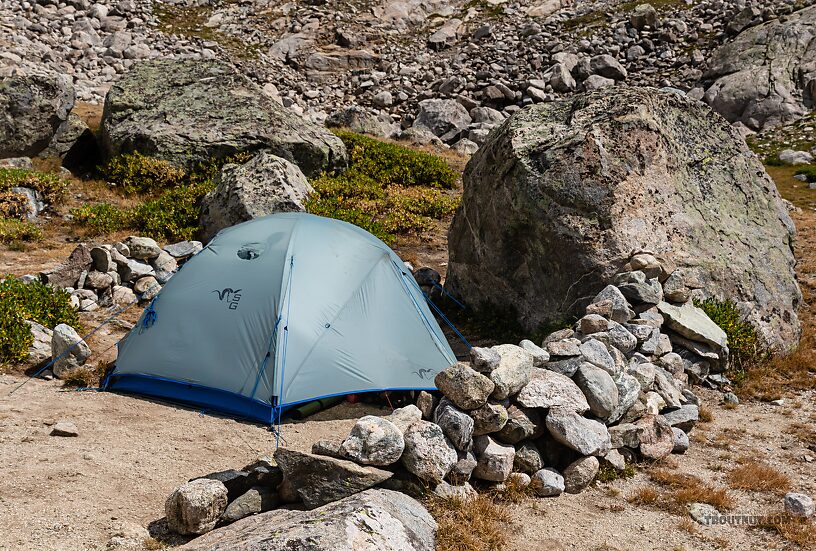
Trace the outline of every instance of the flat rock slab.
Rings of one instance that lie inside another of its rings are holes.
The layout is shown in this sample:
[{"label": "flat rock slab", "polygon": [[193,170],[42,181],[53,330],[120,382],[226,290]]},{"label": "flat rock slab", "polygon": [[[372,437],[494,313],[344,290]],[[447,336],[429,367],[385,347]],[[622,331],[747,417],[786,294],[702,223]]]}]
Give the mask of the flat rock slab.
[{"label": "flat rock slab", "polygon": [[281,509],[249,517],[196,539],[177,549],[185,551],[278,551],[282,550],[335,551],[434,551],[436,524],[432,517],[419,502],[402,493],[381,489],[372,489],[307,512]]},{"label": "flat rock slab", "polygon": [[702,309],[687,303],[679,307],[662,301],[657,307],[663,316],[668,327],[688,339],[713,345],[719,349],[727,348],[727,334],[709,318]]},{"label": "flat rock slab", "polygon": [[279,448],[275,453],[275,457],[284,475],[284,478],[292,484],[308,509],[314,509],[331,502],[339,500],[372,487],[390,478],[393,473],[379,469],[361,466],[349,461]]}]

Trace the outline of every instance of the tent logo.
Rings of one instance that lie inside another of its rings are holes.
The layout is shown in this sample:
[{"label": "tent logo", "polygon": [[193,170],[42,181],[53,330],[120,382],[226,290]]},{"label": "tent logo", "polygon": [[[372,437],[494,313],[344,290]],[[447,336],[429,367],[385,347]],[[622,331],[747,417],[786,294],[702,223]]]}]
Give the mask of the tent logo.
[{"label": "tent logo", "polygon": [[420,369],[416,371],[411,372],[415,374],[421,379],[423,379],[430,378],[433,373],[433,370],[429,369]]},{"label": "tent logo", "polygon": [[225,288],[222,290],[213,290],[212,292],[217,294],[220,302],[226,301],[230,310],[236,310],[241,299],[241,289],[234,290],[231,288]]}]

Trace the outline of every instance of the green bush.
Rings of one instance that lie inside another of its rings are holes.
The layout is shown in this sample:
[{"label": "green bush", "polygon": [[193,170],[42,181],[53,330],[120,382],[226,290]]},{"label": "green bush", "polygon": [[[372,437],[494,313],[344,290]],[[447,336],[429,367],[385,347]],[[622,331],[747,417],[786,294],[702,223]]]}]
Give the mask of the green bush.
[{"label": "green bush", "polygon": [[395,144],[384,142],[355,133],[344,131],[335,132],[346,145],[350,163],[349,169],[374,180],[385,186],[389,185],[408,186],[422,186],[451,189],[457,181],[457,175],[442,158]]},{"label": "green bush", "polygon": [[801,168],[796,171],[795,175],[802,175],[806,176],[808,182],[816,182],[816,165],[808,165]]},{"label": "green bush", "polygon": [[90,229],[93,235],[102,235],[129,229],[154,239],[175,241],[192,239],[197,231],[200,212],[200,202],[204,195],[213,188],[212,183],[208,181],[203,183],[184,185],[165,191],[157,197],[146,201],[130,209],[123,209],[109,203],[82,206],[71,211],[75,221]]},{"label": "green bush", "polygon": [[78,329],[79,321],[77,312],[70,303],[70,295],[65,291],[46,286],[39,282],[24,283],[12,276],[7,276],[0,281],[0,361],[9,362],[19,362],[26,359],[28,347],[32,344],[33,338],[30,329],[24,320],[32,320],[50,329],[63,322]]},{"label": "green bush", "polygon": [[139,153],[120,155],[111,159],[99,169],[104,178],[120,187],[126,194],[151,193],[175,187],[184,183],[186,176],[184,170],[177,168],[167,161],[145,156]]},{"label": "green bush", "polygon": [[459,198],[445,192],[455,184],[457,175],[441,158],[425,153],[348,132],[337,132],[349,150],[350,167],[339,174],[323,175],[311,182],[316,192],[307,201],[306,207],[309,212],[346,221],[363,228],[389,244],[393,243],[397,236],[432,229],[436,221],[453,213],[459,204]]},{"label": "green bush", "polygon": [[203,183],[186,185],[165,192],[155,199],[144,202],[131,210],[128,217],[128,226],[141,234],[155,239],[175,241],[192,239],[199,227],[200,205],[201,199],[214,187],[212,183],[208,181]]},{"label": "green bush", "polygon": [[103,235],[119,231],[128,227],[129,219],[127,211],[109,203],[101,203],[99,204],[87,205],[77,208],[71,209],[71,214],[76,222],[80,223],[89,230],[89,233],[93,235]]},{"label": "green bush", "polygon": [[763,362],[769,356],[762,346],[754,326],[742,317],[734,302],[730,300],[720,301],[713,298],[702,300],[694,299],[694,305],[702,309],[714,323],[718,325],[726,334],[730,357],[729,356],[730,369],[738,376],[749,368]]},{"label": "green bush", "polygon": [[37,226],[29,222],[16,219],[0,218],[0,242],[5,243],[10,243],[22,241],[27,242],[42,240],[43,236],[41,229]]},{"label": "green bush", "polygon": [[27,200],[23,195],[11,191],[16,187],[26,187],[38,191],[46,204],[53,205],[60,203],[64,198],[67,191],[67,181],[55,175],[32,170],[0,167],[0,217],[24,219],[28,209]]}]

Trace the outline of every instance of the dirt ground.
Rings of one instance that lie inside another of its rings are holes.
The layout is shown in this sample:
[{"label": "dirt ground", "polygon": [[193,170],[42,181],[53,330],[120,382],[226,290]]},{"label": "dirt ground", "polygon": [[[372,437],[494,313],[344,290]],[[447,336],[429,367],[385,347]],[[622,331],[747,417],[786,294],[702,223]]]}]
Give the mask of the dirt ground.
[{"label": "dirt ground", "polygon": [[[0,549],[105,550],[115,528],[121,521],[160,530],[165,498],[177,485],[196,476],[227,468],[238,468],[275,449],[275,435],[259,424],[241,422],[162,402],[94,391],[67,390],[59,381],[28,380],[20,373],[0,374]],[[653,486],[648,473],[651,467],[641,466],[634,478],[600,484],[578,495],[530,500],[509,507],[513,523],[508,528],[511,551],[660,549],[659,550],[743,549],[795,549],[773,532],[732,525],[702,526],[681,522],[687,517],[667,511],[673,504],[635,505],[628,500],[643,487]],[[700,424],[691,434],[692,449],[662,465],[673,472],[694,474],[713,487],[728,488],[728,473],[748,456],[765,462],[790,477],[792,489],[816,497],[816,448],[801,435],[801,424],[816,431],[816,394],[812,391],[786,396],[781,404],[746,402],[731,410],[719,404],[721,394],[697,389],[712,413],[712,421]],[[283,445],[306,451],[317,438],[341,438],[362,414],[386,414],[389,411],[364,404],[342,404],[303,421],[289,421],[283,425]],[[52,247],[30,252],[0,251],[0,269],[16,274],[33,273],[65,257],[74,245],[71,241],[52,239]],[[728,489],[736,503],[730,514],[773,514],[782,510],[781,494]],[[800,263],[800,282],[816,286],[816,274],[802,273],[801,265],[811,265],[816,240],[816,213],[809,206],[794,215],[799,229],[799,254],[808,261]],[[399,252],[414,262],[445,268],[443,238],[424,249],[418,242]],[[124,327],[112,325],[94,338],[94,362],[110,359],[116,350],[108,348],[124,333]],[[56,421],[67,420],[76,424],[80,435],[75,438],[52,437],[48,434]],[[90,328],[107,316],[101,311],[82,319]],[[135,307],[124,319],[134,322],[139,313]]]}]

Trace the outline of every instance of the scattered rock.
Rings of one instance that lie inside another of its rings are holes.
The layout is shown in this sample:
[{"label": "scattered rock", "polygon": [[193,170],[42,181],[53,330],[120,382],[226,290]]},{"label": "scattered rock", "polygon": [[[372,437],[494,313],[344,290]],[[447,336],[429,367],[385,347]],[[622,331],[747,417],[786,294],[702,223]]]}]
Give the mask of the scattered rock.
[{"label": "scattered rock", "polygon": [[278,447],[274,455],[286,480],[292,485],[308,509],[314,509],[331,502],[339,500],[372,487],[390,478],[393,473],[371,467],[363,467],[352,462],[328,457],[309,454]]},{"label": "scattered rock", "polygon": [[181,485],[169,496],[165,504],[165,513],[169,527],[172,531],[185,535],[203,534],[212,530],[227,507],[227,489],[220,481],[209,479],[197,479]]}]

